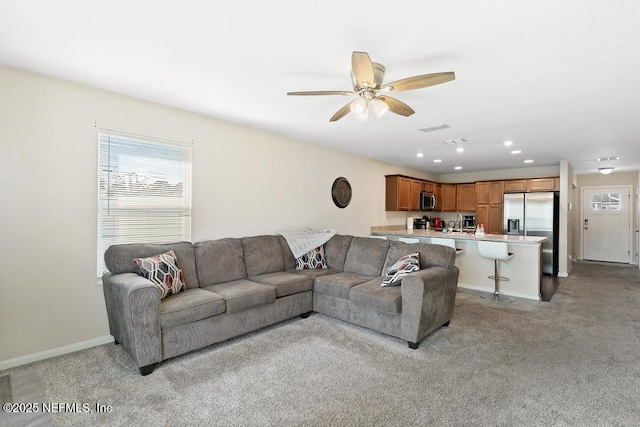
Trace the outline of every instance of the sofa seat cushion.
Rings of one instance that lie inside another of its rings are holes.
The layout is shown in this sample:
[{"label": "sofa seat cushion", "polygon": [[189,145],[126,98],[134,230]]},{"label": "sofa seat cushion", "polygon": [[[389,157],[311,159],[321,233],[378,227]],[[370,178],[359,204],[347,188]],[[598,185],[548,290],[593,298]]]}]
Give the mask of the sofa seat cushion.
[{"label": "sofa seat cushion", "polygon": [[401,314],[402,304],[401,286],[385,287],[381,286],[383,278],[379,277],[367,282],[355,286],[351,288],[349,296],[350,301],[356,305],[372,309],[381,312],[391,314]]},{"label": "sofa seat cushion", "polygon": [[363,274],[344,272],[317,277],[315,280],[314,290],[321,293],[330,295],[346,299],[349,299],[349,293],[351,288],[362,283],[372,280],[374,277],[362,275]]},{"label": "sofa seat cushion", "polygon": [[302,292],[313,290],[313,279],[307,276],[285,272],[276,272],[250,277],[248,279],[257,282],[261,284],[270,286],[275,288],[277,298]]},{"label": "sofa seat cushion", "polygon": [[226,304],[224,298],[220,295],[203,289],[195,288],[180,293],[169,296],[161,301],[160,306],[160,319],[161,329],[187,324],[226,312]]},{"label": "sofa seat cushion", "polygon": [[286,272],[299,275],[303,275],[310,278],[315,279],[316,277],[333,274],[339,273],[342,271],[330,268],[326,269],[318,269],[298,270],[293,268],[291,269],[287,269]]},{"label": "sofa seat cushion", "polygon": [[227,313],[237,312],[255,306],[274,302],[276,298],[276,291],[274,287],[265,285],[244,279],[208,286],[202,289],[214,292],[223,296],[226,302]]}]

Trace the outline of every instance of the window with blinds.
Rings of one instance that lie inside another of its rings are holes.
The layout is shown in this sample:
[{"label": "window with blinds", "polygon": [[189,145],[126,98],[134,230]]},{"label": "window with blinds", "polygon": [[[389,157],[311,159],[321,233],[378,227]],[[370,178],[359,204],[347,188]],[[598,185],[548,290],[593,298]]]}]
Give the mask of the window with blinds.
[{"label": "window with blinds", "polygon": [[98,203],[98,244],[97,253],[98,279],[106,270],[103,258],[104,252],[110,245],[128,243],[161,243],[191,239],[191,145],[164,141],[101,130],[99,134]]}]

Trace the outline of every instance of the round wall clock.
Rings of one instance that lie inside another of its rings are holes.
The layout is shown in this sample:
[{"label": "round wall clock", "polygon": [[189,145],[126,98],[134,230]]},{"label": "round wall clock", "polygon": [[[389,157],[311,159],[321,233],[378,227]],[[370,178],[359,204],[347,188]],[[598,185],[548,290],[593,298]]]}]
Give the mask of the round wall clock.
[{"label": "round wall clock", "polygon": [[340,208],[345,208],[349,203],[351,199],[352,194],[352,190],[350,185],[347,179],[343,177],[337,177],[333,183],[332,188],[332,198],[335,205]]}]

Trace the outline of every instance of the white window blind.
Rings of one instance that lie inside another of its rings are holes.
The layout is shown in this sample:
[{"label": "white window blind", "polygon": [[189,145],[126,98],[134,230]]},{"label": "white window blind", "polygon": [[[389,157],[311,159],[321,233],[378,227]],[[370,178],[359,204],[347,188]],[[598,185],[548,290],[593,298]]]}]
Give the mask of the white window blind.
[{"label": "white window blind", "polygon": [[97,265],[99,278],[106,270],[103,258],[104,252],[110,245],[128,243],[161,243],[191,239],[191,145],[176,143],[100,130],[99,139],[98,191],[99,195]]}]

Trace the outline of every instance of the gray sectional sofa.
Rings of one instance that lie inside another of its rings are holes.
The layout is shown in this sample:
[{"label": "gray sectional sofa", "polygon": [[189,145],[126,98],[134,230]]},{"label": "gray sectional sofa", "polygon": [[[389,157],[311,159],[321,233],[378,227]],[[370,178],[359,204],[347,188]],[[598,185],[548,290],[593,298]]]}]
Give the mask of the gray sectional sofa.
[{"label": "gray sectional sofa", "polygon": [[[328,269],[296,270],[293,256],[285,239],[280,236],[267,235],[241,238],[229,238],[189,243],[112,245],[105,253],[105,262],[109,272],[103,276],[103,287],[111,335],[130,353],[143,375],[150,374],[160,361],[298,316],[306,317],[313,311],[382,332],[407,341],[410,348],[416,348],[423,338],[441,326],[447,326],[452,317],[459,271],[454,265],[455,251],[449,247],[427,244],[407,244],[400,242],[343,235],[333,236],[324,246]],[[138,274],[133,258],[153,256],[171,250],[175,251],[187,289],[161,300],[156,286]],[[400,286],[381,287],[382,276],[388,267],[401,257],[412,252],[419,252],[421,269],[404,277]]]}]

